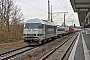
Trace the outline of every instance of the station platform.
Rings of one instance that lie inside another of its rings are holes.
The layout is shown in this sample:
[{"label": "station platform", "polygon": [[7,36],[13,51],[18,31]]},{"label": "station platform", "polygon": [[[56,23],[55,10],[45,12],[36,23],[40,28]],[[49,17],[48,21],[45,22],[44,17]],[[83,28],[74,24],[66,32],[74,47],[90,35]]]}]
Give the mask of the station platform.
[{"label": "station platform", "polygon": [[82,32],[80,32],[78,36],[77,40],[75,44],[69,57],[68,60],[90,60],[90,34],[88,35]]}]

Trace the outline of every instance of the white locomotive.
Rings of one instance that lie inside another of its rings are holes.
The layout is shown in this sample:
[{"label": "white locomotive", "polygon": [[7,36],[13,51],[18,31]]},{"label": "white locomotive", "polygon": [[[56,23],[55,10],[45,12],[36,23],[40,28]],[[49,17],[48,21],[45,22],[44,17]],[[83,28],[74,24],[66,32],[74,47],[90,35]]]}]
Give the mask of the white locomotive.
[{"label": "white locomotive", "polygon": [[37,18],[33,19],[31,19],[27,21],[26,22],[24,26],[24,30],[23,33],[24,37],[23,35],[24,42],[27,42],[27,44],[34,45],[35,45],[47,42],[48,40],[52,40],[55,36],[56,38],[56,30],[57,26],[52,22],[44,20]]}]

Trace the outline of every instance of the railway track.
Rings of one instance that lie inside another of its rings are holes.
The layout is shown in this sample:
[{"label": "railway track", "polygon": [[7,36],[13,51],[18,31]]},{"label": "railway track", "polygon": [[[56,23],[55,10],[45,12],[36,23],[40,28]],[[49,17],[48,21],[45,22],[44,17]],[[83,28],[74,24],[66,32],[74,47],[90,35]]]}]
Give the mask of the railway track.
[{"label": "railway track", "polygon": [[10,60],[8,59],[12,60],[10,59],[15,59],[17,56],[26,52],[35,48],[35,47],[24,46],[16,49],[15,49],[2,53],[0,53],[0,60]]},{"label": "railway track", "polygon": [[[78,35],[77,33],[74,37],[74,35],[69,38],[62,43],[56,47],[55,47],[49,52],[38,60],[49,60],[51,59],[47,59],[53,54],[54,54],[55,51],[61,47],[68,42],[68,41],[73,39],[73,40],[69,46],[68,47],[66,51],[64,51],[64,52],[60,58],[60,59],[57,60],[67,60],[69,56],[70,53],[67,52],[70,52],[70,50],[73,46],[75,42]],[[66,55],[68,54],[68,56]],[[55,58],[54,56],[53,58]],[[53,60],[52,58],[51,60]]]},{"label": "railway track", "polygon": [[[22,47],[15,49],[2,53],[0,53],[0,60],[22,60],[24,56],[25,57],[27,55],[33,56],[31,55],[38,53],[40,51],[41,53],[42,49],[45,49],[45,52],[47,50],[48,52],[47,47],[50,45],[53,47],[52,45],[56,43],[55,42],[51,42],[46,44],[45,44],[38,47],[36,46],[33,47],[27,46]],[[46,58],[59,48],[61,46],[65,43],[71,38],[73,37],[71,37],[58,46],[54,48],[53,49],[53,50],[49,52],[49,53],[45,55],[43,50],[43,54],[42,52],[41,55],[44,54],[44,57],[42,59],[40,56],[41,60],[47,59]],[[64,36],[63,38],[59,38],[61,39],[65,38]],[[57,41],[56,39],[55,41]],[[51,47],[50,49],[52,49]],[[68,37],[68,36],[67,35],[67,37]],[[59,41],[59,40],[58,39],[58,41]],[[39,55],[38,54],[38,56],[39,56]]]}]

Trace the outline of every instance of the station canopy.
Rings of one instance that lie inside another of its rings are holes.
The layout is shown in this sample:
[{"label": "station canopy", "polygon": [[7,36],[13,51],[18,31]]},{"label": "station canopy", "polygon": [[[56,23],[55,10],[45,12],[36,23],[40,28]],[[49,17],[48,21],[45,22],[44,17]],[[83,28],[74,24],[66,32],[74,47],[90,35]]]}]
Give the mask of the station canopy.
[{"label": "station canopy", "polygon": [[89,12],[90,8],[90,0],[70,0],[72,7],[75,13],[76,11],[78,14],[79,22],[81,26],[84,25],[84,21],[88,12]]}]

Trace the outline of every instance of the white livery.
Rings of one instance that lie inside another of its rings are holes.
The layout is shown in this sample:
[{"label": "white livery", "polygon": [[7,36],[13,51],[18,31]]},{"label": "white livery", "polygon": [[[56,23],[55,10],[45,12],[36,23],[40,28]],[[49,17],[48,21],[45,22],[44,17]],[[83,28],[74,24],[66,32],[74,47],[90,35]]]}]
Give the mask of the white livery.
[{"label": "white livery", "polygon": [[34,45],[37,44],[35,45],[43,43],[49,40],[52,40],[50,39],[56,36],[56,25],[52,22],[44,20],[37,18],[33,18],[35,19],[31,19],[27,21],[26,22],[24,25],[24,29],[23,33],[24,37],[23,35],[24,42],[26,42],[31,45]]},{"label": "white livery", "polygon": [[69,33],[69,28],[67,27],[57,27],[57,28],[56,32],[57,36],[63,36]]}]

